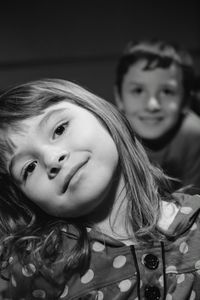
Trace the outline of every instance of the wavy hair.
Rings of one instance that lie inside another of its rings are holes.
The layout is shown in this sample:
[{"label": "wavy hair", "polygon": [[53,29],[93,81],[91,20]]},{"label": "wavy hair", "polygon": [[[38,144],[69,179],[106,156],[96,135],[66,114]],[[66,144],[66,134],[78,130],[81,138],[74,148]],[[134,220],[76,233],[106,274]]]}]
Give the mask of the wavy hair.
[{"label": "wavy hair", "polygon": [[[6,164],[7,157],[7,153],[13,150],[7,135],[7,130],[14,128],[16,131],[21,120],[40,114],[48,107],[62,101],[68,101],[80,106],[94,114],[107,129],[115,143],[119,154],[119,167],[124,177],[126,191],[128,200],[127,215],[127,220],[131,225],[138,240],[142,240],[147,236],[157,237],[156,228],[156,224],[160,214],[160,199],[170,199],[168,182],[166,177],[161,170],[151,164],[143,148],[136,138],[132,129],[127,120],[113,105],[74,83],[68,81],[56,79],[44,79],[27,83],[9,89],[0,96],[0,210],[0,230],[2,250],[2,261],[7,261],[12,253],[16,253],[23,265],[24,264],[30,251],[34,254],[34,258],[39,265],[42,260],[48,259],[55,260],[62,244],[62,238],[61,229],[65,224],[69,229],[72,224],[76,231],[76,242],[69,256],[66,260],[66,270],[73,271],[76,269],[83,270],[87,267],[90,255],[90,248],[86,228],[87,224],[86,220],[76,219],[61,219],[50,216],[25,197],[10,177]],[[3,268],[3,262],[0,267]],[[70,237],[70,229],[68,233]]]}]

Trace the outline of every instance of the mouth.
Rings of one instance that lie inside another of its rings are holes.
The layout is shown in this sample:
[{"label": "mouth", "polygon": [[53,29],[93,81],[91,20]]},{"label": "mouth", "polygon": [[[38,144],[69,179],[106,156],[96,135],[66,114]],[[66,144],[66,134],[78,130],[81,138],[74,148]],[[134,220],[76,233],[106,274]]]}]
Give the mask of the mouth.
[{"label": "mouth", "polygon": [[83,166],[87,163],[89,159],[86,159],[88,160],[78,163],[71,168],[67,174],[64,180],[64,183],[63,183],[61,192],[64,193],[66,192],[72,179]]},{"label": "mouth", "polygon": [[139,119],[143,122],[151,124],[157,123],[163,120],[163,117],[161,116],[140,116]]}]

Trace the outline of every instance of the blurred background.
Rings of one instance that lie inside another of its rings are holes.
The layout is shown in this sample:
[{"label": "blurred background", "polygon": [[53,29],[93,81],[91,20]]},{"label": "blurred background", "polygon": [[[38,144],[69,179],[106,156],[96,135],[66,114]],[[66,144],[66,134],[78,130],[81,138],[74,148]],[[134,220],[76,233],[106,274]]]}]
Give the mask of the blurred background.
[{"label": "blurred background", "polygon": [[200,73],[200,13],[197,7],[197,1],[147,1],[142,0],[122,1],[93,1],[75,1],[53,1],[41,0],[39,1],[20,1],[1,3],[0,16],[0,89],[29,80],[45,77],[56,77],[71,80],[80,84],[108,100],[113,102],[113,86],[116,63],[127,42],[131,39],[135,40],[146,37],[156,37],[178,42],[189,50],[193,56],[197,73]]}]

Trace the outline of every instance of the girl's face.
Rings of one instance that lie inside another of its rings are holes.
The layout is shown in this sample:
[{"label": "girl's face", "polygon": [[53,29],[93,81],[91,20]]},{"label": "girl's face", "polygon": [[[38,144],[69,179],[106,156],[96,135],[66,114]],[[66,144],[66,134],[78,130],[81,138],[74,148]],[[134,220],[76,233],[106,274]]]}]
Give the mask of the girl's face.
[{"label": "girl's face", "polygon": [[9,137],[14,145],[14,154],[9,157],[9,170],[16,183],[27,197],[48,213],[52,215],[66,217],[74,217],[83,215],[89,213],[99,205],[104,200],[109,188],[118,164],[118,153],[114,142],[110,135],[97,118],[91,113],[85,109],[66,101],[52,106],[46,109],[43,114],[25,120],[20,123],[21,130],[17,132],[13,130],[8,132]]},{"label": "girl's face", "polygon": [[158,68],[151,70],[144,70],[147,61],[142,60],[131,66],[125,75],[123,80],[122,87],[121,96],[117,95],[116,99],[120,109],[124,110],[136,133],[143,138],[152,140],[160,138],[176,125],[184,108],[183,105],[183,97],[182,74],[181,70],[177,66],[173,65],[166,69]]}]

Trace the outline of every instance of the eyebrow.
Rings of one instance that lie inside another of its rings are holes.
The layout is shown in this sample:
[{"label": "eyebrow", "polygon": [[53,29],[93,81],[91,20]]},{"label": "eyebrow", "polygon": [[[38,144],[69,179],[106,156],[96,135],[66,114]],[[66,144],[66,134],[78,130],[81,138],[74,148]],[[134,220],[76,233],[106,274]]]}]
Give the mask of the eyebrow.
[{"label": "eyebrow", "polygon": [[[65,110],[67,109],[60,108],[58,109],[56,109],[48,112],[41,120],[38,125],[39,129],[40,128],[46,127],[45,126],[52,117],[55,117]],[[9,171],[11,175],[12,173],[13,168],[16,163],[16,161],[22,157],[23,157],[24,153],[22,153],[24,152],[20,153],[16,155],[14,155],[9,164]]]},{"label": "eyebrow", "polygon": [[43,127],[48,123],[49,119],[58,115],[66,109],[60,108],[59,109],[53,110],[48,112],[41,120],[38,125],[40,128]]}]

